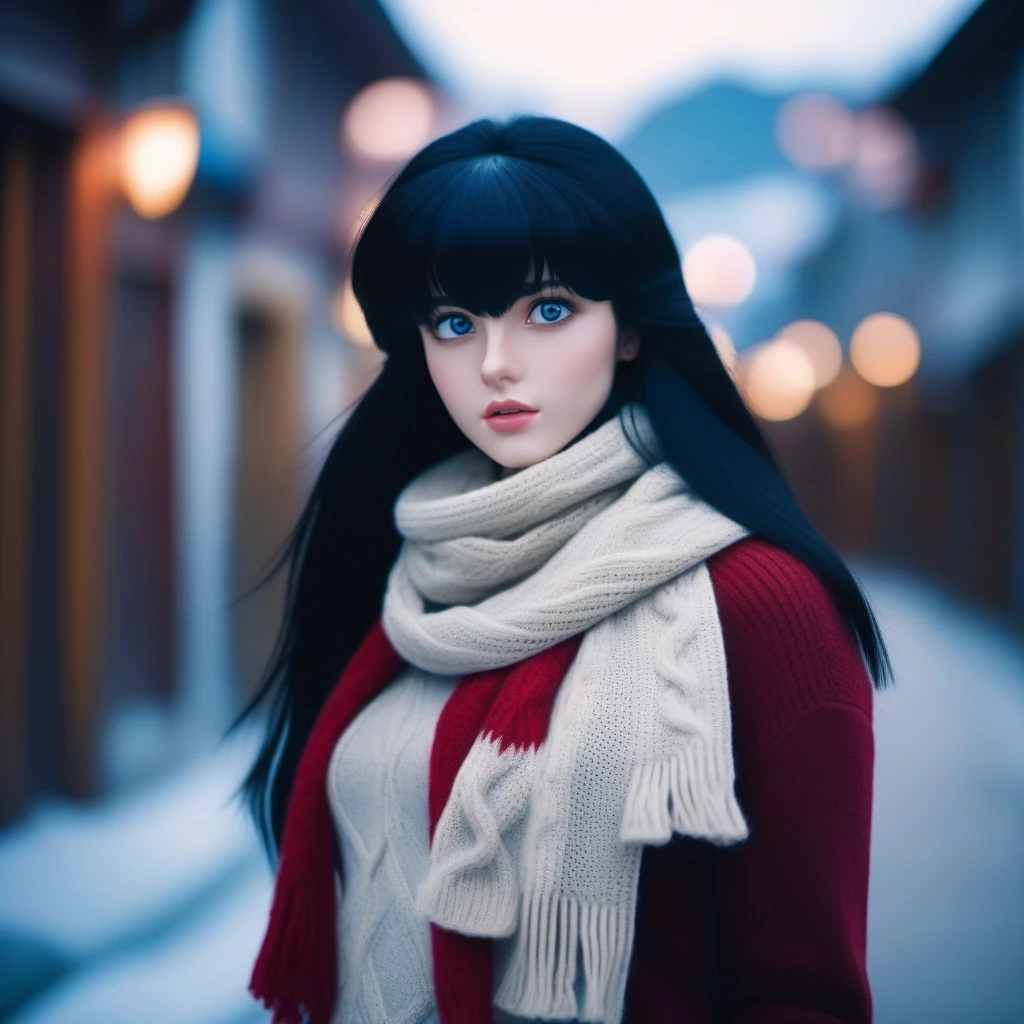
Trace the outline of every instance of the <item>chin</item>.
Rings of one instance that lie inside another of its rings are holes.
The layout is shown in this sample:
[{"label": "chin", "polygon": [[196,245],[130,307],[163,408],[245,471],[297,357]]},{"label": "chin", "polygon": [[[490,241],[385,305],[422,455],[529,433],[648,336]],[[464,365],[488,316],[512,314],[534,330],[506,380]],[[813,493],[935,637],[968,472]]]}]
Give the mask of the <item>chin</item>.
[{"label": "chin", "polygon": [[501,466],[507,469],[523,469],[540,462],[561,450],[561,446],[554,446],[550,443],[544,444],[524,438],[516,439],[513,443],[506,445],[492,443],[482,450]]}]

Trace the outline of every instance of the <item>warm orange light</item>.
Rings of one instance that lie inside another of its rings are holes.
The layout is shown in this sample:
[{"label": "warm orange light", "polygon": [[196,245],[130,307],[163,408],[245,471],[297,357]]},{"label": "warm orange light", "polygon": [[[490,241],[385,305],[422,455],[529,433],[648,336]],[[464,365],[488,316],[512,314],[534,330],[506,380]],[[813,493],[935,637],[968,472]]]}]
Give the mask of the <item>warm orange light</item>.
[{"label": "warm orange light", "polygon": [[787,157],[798,166],[816,170],[832,169],[846,164],[853,156],[855,141],[855,124],[853,114],[836,97],[822,93],[804,93],[789,100],[782,106],[776,119],[775,128],[778,144]]},{"label": "warm orange light", "polygon": [[842,363],[842,349],[838,337],[828,326],[819,321],[808,319],[791,322],[778,333],[778,337],[783,338],[793,343],[805,353],[813,367],[815,388],[820,389],[830,384],[838,376]]},{"label": "warm orange light", "polygon": [[817,407],[822,419],[829,425],[838,429],[853,429],[864,425],[870,421],[876,413],[879,403],[879,392],[850,369],[840,374],[832,384],[819,393]]},{"label": "warm orange light", "polygon": [[783,421],[796,417],[806,409],[814,392],[814,369],[809,358],[803,350],[784,337],[758,346],[750,352],[745,361],[742,374],[742,388],[749,406],[762,420]]},{"label": "warm orange light", "polygon": [[915,373],[920,361],[920,343],[917,333],[909,322],[896,314],[881,312],[866,317],[854,330],[850,344],[850,359],[858,373],[868,382],[880,387],[898,386],[909,380]]},{"label": "warm orange light", "polygon": [[435,103],[432,93],[424,83],[416,79],[396,77],[376,81],[362,89],[350,102],[343,116],[342,127],[343,142],[361,157],[383,161],[399,161],[408,158],[429,139],[435,116]]},{"label": "warm orange light", "polygon": [[756,267],[752,254],[742,242],[726,234],[712,234],[701,239],[686,252],[683,261],[683,274],[686,286],[694,304],[712,307],[726,307],[740,304],[750,295],[756,281]]},{"label": "warm orange light", "polygon": [[337,289],[331,303],[331,320],[336,329],[355,345],[365,348],[374,348],[374,342],[361,308],[355,296],[350,280],[346,279],[343,285]]},{"label": "warm orange light", "polygon": [[118,150],[119,177],[122,189],[131,206],[140,216],[151,219],[166,216],[181,204],[193,180],[199,162],[200,136],[197,118],[191,110],[180,106],[142,108],[124,122],[120,132]]}]

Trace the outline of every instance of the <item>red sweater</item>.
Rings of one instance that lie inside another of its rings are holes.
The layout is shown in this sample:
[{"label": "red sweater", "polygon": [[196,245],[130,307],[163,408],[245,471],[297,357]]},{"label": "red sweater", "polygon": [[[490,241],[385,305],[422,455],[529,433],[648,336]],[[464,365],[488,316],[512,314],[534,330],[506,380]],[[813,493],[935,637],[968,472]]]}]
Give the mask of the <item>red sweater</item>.
[{"label": "red sweater", "polygon": [[748,841],[725,849],[677,836],[665,847],[647,847],[642,861],[636,937],[627,991],[625,1020],[633,1024],[726,1021],[741,1024],[828,1024],[871,1021],[871,996],[864,962],[873,768],[872,691],[855,644],[824,587],[801,561],[758,538],[748,538],[715,555],[708,562],[722,625],[729,678],[738,797],[751,830]]}]

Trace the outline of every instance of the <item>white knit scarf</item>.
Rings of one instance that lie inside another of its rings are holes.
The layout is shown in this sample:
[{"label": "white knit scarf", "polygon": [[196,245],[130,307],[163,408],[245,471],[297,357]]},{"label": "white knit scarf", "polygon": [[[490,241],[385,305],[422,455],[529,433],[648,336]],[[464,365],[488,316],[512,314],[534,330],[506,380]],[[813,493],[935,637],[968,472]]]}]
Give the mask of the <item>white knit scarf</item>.
[{"label": "white knit scarf", "polygon": [[[498,939],[496,1006],[524,1017],[618,1022],[621,1016],[633,938],[642,845],[667,843],[673,831],[724,845],[746,837],[746,824],[735,798],[728,689],[722,636],[706,558],[744,536],[747,531],[694,495],[665,461],[648,469],[616,418],[561,452],[506,479],[495,479],[495,464],[475,449],[445,460],[413,481],[400,496],[394,513],[404,544],[388,581],[383,613],[384,631],[403,658],[427,671],[457,675],[509,665],[586,630],[584,639],[557,692],[546,740],[537,748],[500,747],[495,736],[479,736],[462,764],[433,838],[428,875],[418,896],[428,918],[448,929]],[[647,444],[654,438],[642,407],[627,409]]]}]

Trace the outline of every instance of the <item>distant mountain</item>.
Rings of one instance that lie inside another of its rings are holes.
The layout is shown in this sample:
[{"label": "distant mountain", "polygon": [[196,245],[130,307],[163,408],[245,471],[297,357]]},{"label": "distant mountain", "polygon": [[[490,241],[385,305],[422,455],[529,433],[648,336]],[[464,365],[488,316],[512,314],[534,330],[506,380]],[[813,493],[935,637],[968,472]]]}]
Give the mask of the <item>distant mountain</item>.
[{"label": "distant mountain", "polygon": [[786,321],[804,315],[796,288],[798,280],[793,271],[830,236],[838,215],[838,198],[834,181],[799,171],[783,154],[775,141],[775,121],[780,108],[797,91],[771,94],[732,81],[717,81],[657,108],[618,146],[655,192],[680,251],[711,232],[724,232],[742,241],[751,252],[758,267],[758,282],[752,295],[740,307],[717,314],[739,349],[772,336]]},{"label": "distant mountain", "polygon": [[774,136],[774,122],[779,109],[792,93],[770,94],[730,81],[718,81],[675,100],[656,110],[618,146],[632,162],[657,195],[666,197],[686,191],[719,187],[754,176],[793,172],[793,167],[778,148]]}]

